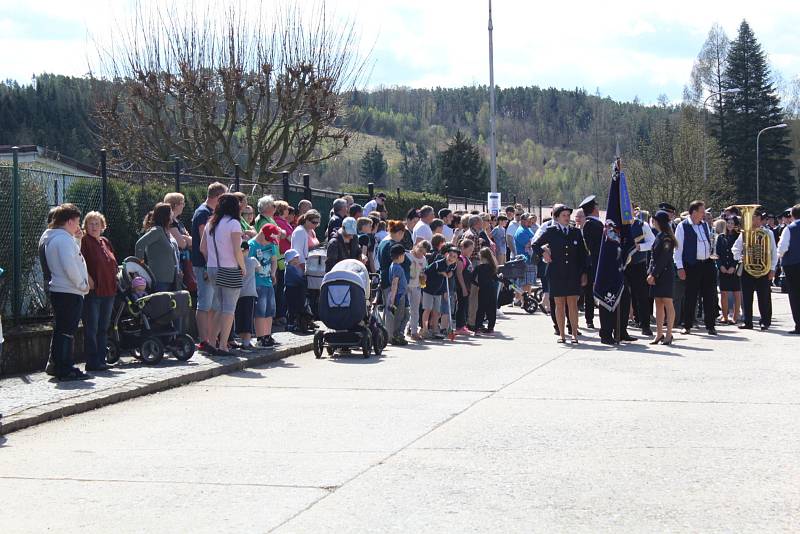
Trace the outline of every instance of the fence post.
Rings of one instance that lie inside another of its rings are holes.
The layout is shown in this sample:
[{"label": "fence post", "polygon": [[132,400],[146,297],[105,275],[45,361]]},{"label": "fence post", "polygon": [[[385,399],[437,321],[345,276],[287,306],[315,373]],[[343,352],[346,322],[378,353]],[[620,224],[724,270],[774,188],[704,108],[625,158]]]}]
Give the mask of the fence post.
[{"label": "fence post", "polygon": [[107,187],[108,183],[107,176],[107,153],[106,149],[100,149],[100,162],[101,184],[100,207],[100,212],[105,214],[107,206]]},{"label": "fence post", "polygon": [[542,210],[543,200],[540,198],[538,202],[539,219],[539,223],[541,224],[542,218]]},{"label": "fence post", "polygon": [[312,199],[312,193],[310,185],[310,175],[306,173],[302,175],[303,184],[304,190],[304,199],[311,201]]},{"label": "fence post", "polygon": [[181,159],[176,157],[174,161],[174,172],[175,188],[175,192],[180,192],[181,180]]},{"label": "fence post", "polygon": [[236,192],[240,192],[240,166],[238,163],[234,165],[234,188]]},{"label": "fence post", "polygon": [[53,181],[54,199],[53,206],[55,206],[59,205],[59,200],[58,202],[59,194],[59,188],[58,179],[54,177]]},{"label": "fence post", "polygon": [[512,197],[513,201],[512,205],[516,206],[517,202],[517,198],[515,193]]},{"label": "fence post", "polygon": [[12,311],[14,318],[14,324],[18,325],[21,319],[22,297],[22,264],[21,213],[20,198],[21,192],[19,172],[18,147],[14,146],[12,150],[13,157],[12,162],[12,223],[13,245],[13,283],[12,290],[13,294],[12,305]]},{"label": "fence post", "polygon": [[372,182],[370,182],[366,185],[368,185],[368,193],[371,200],[374,196],[374,183]]},{"label": "fence post", "polygon": [[400,187],[397,187],[396,190],[396,192],[398,200],[399,202],[401,199],[401,192]]},{"label": "fence post", "polygon": [[530,198],[527,198],[527,210],[530,214],[531,210],[531,202]]},{"label": "fence post", "polygon": [[282,173],[282,195],[284,201],[289,202],[290,189],[289,172],[284,170]]},{"label": "fence post", "polygon": [[467,195],[468,191],[465,187],[464,189],[464,208],[468,213],[469,209],[467,199]]}]

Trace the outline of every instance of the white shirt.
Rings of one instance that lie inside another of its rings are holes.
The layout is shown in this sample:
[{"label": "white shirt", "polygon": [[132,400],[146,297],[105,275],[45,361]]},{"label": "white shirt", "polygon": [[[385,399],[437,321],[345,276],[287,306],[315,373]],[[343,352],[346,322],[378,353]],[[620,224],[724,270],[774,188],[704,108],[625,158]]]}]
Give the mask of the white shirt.
[{"label": "white shirt", "polygon": [[[774,272],[776,270],[778,261],[778,253],[774,238],[773,232],[767,228],[765,228],[769,241],[769,245],[771,253],[771,263],[770,270]],[[742,259],[743,249],[743,233],[740,233],[732,248],[732,252],[735,260],[739,261]]]},{"label": "white shirt", "polygon": [[291,247],[298,252],[298,259],[301,264],[305,264],[308,254],[308,233],[303,225],[298,225],[293,231],[291,238]]},{"label": "white shirt", "polygon": [[550,221],[546,222],[539,227],[535,232],[534,236],[531,242],[537,241],[544,233],[548,228],[554,224],[556,224],[552,218]]},{"label": "white shirt", "polygon": [[[706,223],[702,221],[698,224],[692,224],[692,227],[697,237],[696,257],[697,261],[704,261],[710,258],[712,252],[710,238],[711,235],[709,231],[708,235],[703,231],[703,227]],[[683,250],[685,224],[681,223],[677,225],[675,233],[677,244],[674,250],[673,259],[677,269],[684,269],[682,256]],[[649,245],[652,247],[652,243]]]},{"label": "white shirt", "polygon": [[789,250],[790,238],[790,233],[791,231],[788,225],[787,225],[781,234],[781,237],[777,246],[777,254],[781,257]]},{"label": "white shirt", "polygon": [[652,229],[648,223],[642,223],[643,233],[643,240],[638,244],[640,252],[646,252],[651,250],[655,240],[655,237],[652,231]]},{"label": "white shirt", "polygon": [[447,243],[452,242],[454,235],[454,231],[451,227],[446,224],[445,224],[442,229],[442,233],[446,239]]},{"label": "white shirt", "polygon": [[429,225],[421,220],[415,225],[412,236],[414,244],[415,244],[421,240],[425,240],[429,241],[433,238],[433,233]]},{"label": "white shirt", "polygon": [[377,201],[375,199],[371,199],[373,200],[368,201],[363,208],[364,217],[365,216],[366,216],[373,211],[377,211],[378,205]]},{"label": "white shirt", "polygon": [[517,220],[511,220],[506,229],[506,237],[507,247],[512,251],[512,257],[516,256],[516,251],[515,247],[514,236],[520,224]]}]

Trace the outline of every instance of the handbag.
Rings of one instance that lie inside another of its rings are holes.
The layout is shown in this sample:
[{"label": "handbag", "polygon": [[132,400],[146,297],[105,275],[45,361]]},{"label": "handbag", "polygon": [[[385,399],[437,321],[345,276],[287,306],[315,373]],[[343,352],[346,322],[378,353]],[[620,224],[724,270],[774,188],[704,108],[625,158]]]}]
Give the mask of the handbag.
[{"label": "handbag", "polygon": [[224,267],[219,266],[219,254],[214,233],[210,231],[214,247],[217,264],[217,275],[215,281],[215,285],[225,288],[236,289],[241,289],[243,286],[243,278],[241,270],[237,267],[236,268]]},{"label": "handbag", "polygon": [[197,292],[197,282],[194,275],[193,266],[189,254],[183,253],[182,252],[180,260],[180,268],[182,275],[182,281],[185,288],[190,292]]}]

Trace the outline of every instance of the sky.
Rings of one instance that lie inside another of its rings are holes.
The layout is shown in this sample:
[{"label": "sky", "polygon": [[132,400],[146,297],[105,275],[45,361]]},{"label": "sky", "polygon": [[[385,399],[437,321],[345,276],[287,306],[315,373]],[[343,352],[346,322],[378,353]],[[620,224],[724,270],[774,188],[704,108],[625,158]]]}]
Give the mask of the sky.
[{"label": "sky", "polygon": [[[589,2],[566,0],[493,0],[495,83],[501,87],[536,85],[569,89],[578,87],[620,100],[640,99],[643,103],[655,103],[662,93],[672,102],[679,102],[694,61],[713,23],[720,23],[732,41],[742,20],[746,18],[768,55],[771,67],[787,82],[800,76],[800,0],[769,0],[765,2],[700,0]],[[488,84],[488,0],[328,0],[327,7],[337,17],[355,20],[361,36],[361,54],[368,55],[372,66],[368,86],[451,87]],[[0,63],[0,78],[28,82],[34,73],[49,72],[72,75],[88,73],[95,39],[107,38],[116,21],[124,21],[131,11],[131,0],[0,0],[0,49],[5,52]],[[316,0],[298,0],[303,5]]]}]

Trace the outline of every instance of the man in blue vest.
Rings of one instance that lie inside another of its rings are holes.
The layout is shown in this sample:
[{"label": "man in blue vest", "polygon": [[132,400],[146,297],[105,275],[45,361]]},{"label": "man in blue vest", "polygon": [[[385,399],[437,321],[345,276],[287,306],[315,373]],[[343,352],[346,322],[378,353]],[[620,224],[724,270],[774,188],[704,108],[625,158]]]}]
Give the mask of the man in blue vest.
[{"label": "man in blue vest", "polygon": [[800,203],[790,209],[790,223],[782,230],[780,241],[777,248],[785,278],[784,282],[787,290],[795,328],[788,333],[793,334],[800,334]]},{"label": "man in blue vest", "polygon": [[698,294],[702,296],[705,326],[709,335],[716,335],[715,325],[717,313],[717,304],[715,299],[716,277],[716,266],[711,257],[713,250],[710,230],[704,221],[705,213],[705,203],[698,200],[690,204],[687,218],[676,226],[675,232],[677,243],[673,256],[679,279],[685,281],[685,296],[682,334],[690,334],[693,327]]}]

